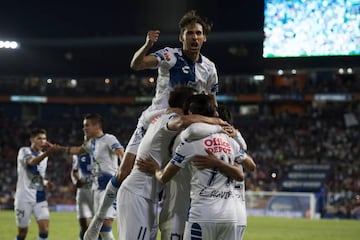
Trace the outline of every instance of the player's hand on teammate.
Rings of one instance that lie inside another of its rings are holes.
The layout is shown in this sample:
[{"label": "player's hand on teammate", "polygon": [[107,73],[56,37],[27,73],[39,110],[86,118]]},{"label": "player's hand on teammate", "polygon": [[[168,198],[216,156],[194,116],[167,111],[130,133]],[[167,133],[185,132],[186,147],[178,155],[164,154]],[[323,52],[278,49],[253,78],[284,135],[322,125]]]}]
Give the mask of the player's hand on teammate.
[{"label": "player's hand on teammate", "polygon": [[219,161],[222,161],[218,159],[215,154],[213,154],[210,150],[206,149],[205,150],[208,155],[196,155],[192,160],[193,163],[195,167],[196,167],[199,169],[211,168],[215,168],[219,166]]},{"label": "player's hand on teammate", "polygon": [[158,164],[154,159],[150,157],[151,158],[143,159],[138,159],[136,163],[140,171],[153,175],[155,175],[156,171],[160,170],[160,168]]},{"label": "player's hand on teammate", "polygon": [[236,129],[231,125],[225,125],[220,127],[222,127],[223,134],[224,133],[231,137],[236,137],[237,133]]},{"label": "player's hand on teammate", "polygon": [[158,30],[152,30],[148,31],[146,39],[146,44],[148,47],[152,47],[158,40],[160,33],[160,31]]}]

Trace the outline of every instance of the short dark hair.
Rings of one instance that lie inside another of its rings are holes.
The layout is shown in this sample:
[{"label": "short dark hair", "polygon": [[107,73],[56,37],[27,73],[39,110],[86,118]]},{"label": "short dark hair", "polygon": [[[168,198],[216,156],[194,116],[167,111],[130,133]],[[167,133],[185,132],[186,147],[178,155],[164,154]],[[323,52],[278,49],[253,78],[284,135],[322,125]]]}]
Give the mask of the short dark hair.
[{"label": "short dark hair", "polygon": [[216,115],[216,108],[215,108],[213,99],[211,96],[204,94],[198,94],[190,97],[188,99],[185,105],[185,108],[187,108],[189,113],[190,112],[193,114],[199,114],[204,116],[213,117]]},{"label": "short dark hair", "polygon": [[84,119],[90,120],[92,124],[99,124],[102,129],[103,123],[103,118],[100,114],[96,113],[90,113],[85,115]]},{"label": "short dark hair", "polygon": [[222,104],[223,105],[219,105],[217,111],[219,115],[220,118],[225,121],[231,124],[233,123],[233,116],[231,112],[228,107]]},{"label": "short dark hair", "polygon": [[188,98],[196,93],[196,91],[195,89],[190,87],[184,86],[178,85],[180,86],[176,86],[173,91],[170,92],[169,100],[168,101],[169,107],[176,108],[183,108],[185,102]]},{"label": "short dark hair", "polygon": [[179,22],[179,26],[181,34],[183,33],[186,26],[190,24],[197,23],[201,25],[202,25],[204,35],[208,35],[211,30],[212,26],[212,24],[208,22],[207,18],[203,18],[198,15],[195,10],[190,10],[189,12],[185,13],[183,17],[181,18]]},{"label": "short dark hair", "polygon": [[37,136],[39,134],[45,134],[46,136],[46,130],[41,128],[33,128],[32,130],[31,128],[30,134],[30,138]]}]

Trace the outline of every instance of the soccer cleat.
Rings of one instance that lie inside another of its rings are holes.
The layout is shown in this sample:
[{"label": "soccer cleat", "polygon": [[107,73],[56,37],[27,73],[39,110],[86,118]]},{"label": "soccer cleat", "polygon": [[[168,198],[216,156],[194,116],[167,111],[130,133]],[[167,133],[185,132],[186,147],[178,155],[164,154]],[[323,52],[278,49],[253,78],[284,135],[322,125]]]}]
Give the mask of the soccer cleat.
[{"label": "soccer cleat", "polygon": [[98,216],[94,216],[89,226],[84,235],[83,239],[86,240],[98,240],[99,235],[101,228],[103,224],[103,219],[99,218]]}]

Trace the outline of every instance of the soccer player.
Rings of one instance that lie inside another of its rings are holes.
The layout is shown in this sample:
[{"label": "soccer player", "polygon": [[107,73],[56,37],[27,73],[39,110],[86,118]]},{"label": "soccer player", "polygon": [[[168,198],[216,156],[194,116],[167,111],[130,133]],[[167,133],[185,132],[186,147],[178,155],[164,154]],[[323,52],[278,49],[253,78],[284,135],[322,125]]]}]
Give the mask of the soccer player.
[{"label": "soccer player", "polygon": [[[93,200],[94,196],[92,188],[92,168],[93,166],[90,155],[89,153],[84,153],[77,155],[73,155],[73,163],[71,173],[71,177],[73,184],[77,187],[76,196],[76,207],[77,217],[79,222],[80,228],[79,239],[82,240],[84,234],[87,229],[90,222],[94,214],[94,208]],[[89,140],[89,137],[84,136],[85,142]]]},{"label": "soccer player", "polygon": [[[245,181],[234,181],[235,194],[238,198],[236,208],[238,219],[237,226],[238,240],[243,239],[244,232],[246,228],[247,224],[247,219],[245,199]],[[209,131],[216,131],[213,125],[194,123],[187,129],[192,128],[188,133],[183,132],[185,136],[181,137],[186,137],[188,141],[197,139],[202,136],[210,135],[212,133]],[[219,160],[212,152],[207,151],[208,155],[204,156],[199,155],[194,158],[193,161],[194,166],[201,169],[208,168],[214,168]],[[232,114],[227,107],[223,105],[218,105],[218,113],[220,118],[229,123],[232,124],[233,122]],[[256,169],[256,165],[254,161],[250,155],[246,154],[245,159],[241,163],[240,167],[244,168],[248,171],[253,171]],[[247,145],[244,139],[239,131],[234,129],[236,133],[233,137],[236,140],[243,150],[247,151]],[[177,184],[184,184],[178,181]],[[200,130],[196,130],[200,128]]]},{"label": "soccer player", "polygon": [[[235,141],[235,140],[223,133],[216,133],[205,138],[191,142],[183,141],[177,148],[175,155],[162,171],[160,166],[153,161],[138,161],[137,164],[141,170],[147,171],[152,168],[155,175],[157,179],[164,183],[170,180],[180,169],[190,165],[191,171],[191,200],[189,214],[189,219],[185,227],[184,239],[236,239],[240,234],[237,228],[237,217],[234,211],[238,197],[235,192],[233,180],[243,180],[243,173],[238,164],[245,159],[245,153]],[[213,164],[214,168],[198,168],[191,164],[191,160],[195,158],[198,154],[206,155],[206,151],[214,153],[217,160]],[[198,111],[200,108],[194,104],[189,107],[190,112]],[[203,111],[203,114],[210,116],[215,113]]]},{"label": "soccer player", "polygon": [[[214,63],[200,53],[203,43],[207,41],[207,36],[211,30],[211,25],[193,11],[189,11],[183,16],[179,22],[180,33],[179,40],[182,44],[182,48],[173,48],[167,47],[152,53],[148,54],[149,51],[158,40],[160,34],[160,30],[152,30],[148,32],[144,45],[135,52],[130,66],[133,70],[158,69],[158,74],[156,88],[156,92],[151,105],[141,114],[136,128],[126,148],[124,158],[129,165],[130,170],[134,162],[139,144],[144,135],[148,125],[153,116],[163,113],[167,109],[169,96],[170,92],[178,85],[188,86],[194,88],[197,92],[211,94],[214,98],[215,105],[216,99],[215,95],[218,90],[218,80],[217,71]],[[123,176],[117,175],[117,181],[124,181]]]},{"label": "soccer player", "polygon": [[57,146],[47,142],[46,130],[42,129],[36,128],[31,130],[30,135],[30,146],[22,147],[19,150],[17,158],[17,172],[18,176],[15,197],[15,212],[16,224],[18,228],[18,232],[16,240],[22,240],[26,238],[31,214],[33,213],[37,222],[39,231],[38,240],[48,240],[49,218],[49,214],[48,203],[46,199],[46,183],[45,176],[49,154],[56,151]]},{"label": "soccer player", "polygon": [[[90,154],[90,157],[93,164],[92,172],[94,177],[92,185],[92,189],[94,190],[94,212],[98,209],[103,198],[106,192],[105,189],[107,184],[115,173],[124,154],[124,149],[118,140],[114,135],[103,132],[103,119],[101,115],[94,113],[85,115],[83,122],[83,130],[85,135],[91,139],[81,146],[74,146],[60,147],[62,151],[68,154],[74,154],[78,155],[86,152]],[[106,209],[105,215],[103,219],[103,225],[100,231],[101,240],[113,240],[114,238],[112,231],[112,224],[113,220],[116,216],[116,211],[115,206],[112,205]]]}]

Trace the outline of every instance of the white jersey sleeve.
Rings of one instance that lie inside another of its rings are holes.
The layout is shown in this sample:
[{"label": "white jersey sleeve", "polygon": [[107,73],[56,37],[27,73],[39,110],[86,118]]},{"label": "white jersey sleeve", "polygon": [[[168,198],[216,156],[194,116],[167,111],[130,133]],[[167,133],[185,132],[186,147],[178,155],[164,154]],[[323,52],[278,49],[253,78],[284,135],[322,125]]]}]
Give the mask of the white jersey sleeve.
[{"label": "white jersey sleeve", "polygon": [[211,135],[212,134],[216,133],[220,133],[223,131],[222,130],[221,126],[199,122],[198,123],[194,123],[189,126],[184,130],[181,133],[181,138],[182,140],[190,142],[196,140],[204,138]]},{"label": "white jersey sleeve", "polygon": [[236,142],[239,142],[237,143],[241,146],[242,150],[243,148],[246,152],[247,148],[247,144],[245,140],[241,134],[240,131],[237,130],[236,135],[234,138]]},{"label": "white jersey sleeve", "polygon": [[[167,122],[178,115],[173,113],[171,114],[163,114],[156,117],[152,120],[139,146],[136,158],[145,160],[151,157],[162,167],[166,165],[170,158],[170,151],[169,146],[172,141],[175,137],[179,131],[172,131],[167,128]],[[128,177],[124,181],[121,186],[124,187],[128,190],[133,193],[141,196],[148,199],[154,200],[158,198],[158,194],[161,189],[160,183],[156,180],[154,176],[151,176],[139,170],[136,164]]]}]

